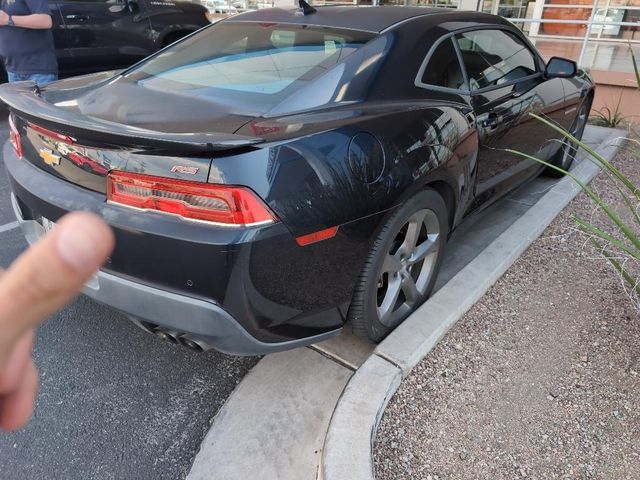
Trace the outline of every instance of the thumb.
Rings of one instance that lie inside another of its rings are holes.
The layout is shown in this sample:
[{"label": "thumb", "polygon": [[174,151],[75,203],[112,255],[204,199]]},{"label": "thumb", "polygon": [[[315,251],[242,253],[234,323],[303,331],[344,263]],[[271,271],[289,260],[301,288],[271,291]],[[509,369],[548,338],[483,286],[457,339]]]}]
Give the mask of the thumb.
[{"label": "thumb", "polygon": [[0,366],[2,363],[3,351],[28,330],[37,326],[50,315],[59,309],[75,296],[93,273],[102,265],[113,248],[114,240],[112,231],[100,218],[90,213],[79,212],[70,214],[62,218],[55,229],[35,244],[16,260],[0,279]]}]

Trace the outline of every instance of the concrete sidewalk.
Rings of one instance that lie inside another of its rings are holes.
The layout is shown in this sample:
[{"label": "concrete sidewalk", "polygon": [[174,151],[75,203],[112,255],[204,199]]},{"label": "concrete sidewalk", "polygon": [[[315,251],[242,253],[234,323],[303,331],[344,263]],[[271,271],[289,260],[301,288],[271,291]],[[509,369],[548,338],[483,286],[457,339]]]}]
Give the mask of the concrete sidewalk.
[{"label": "concrete sidewalk", "polygon": [[[189,480],[201,479],[232,480],[250,478],[292,480],[372,478],[371,444],[381,412],[403,377],[467,308],[471,306],[559,212],[558,207],[578,193],[571,183],[554,181],[542,177],[521,188],[457,230],[451,240],[437,287],[440,291],[378,347],[353,337],[346,328],[342,336],[309,348],[280,353],[265,357],[243,381],[217,415],[188,476]],[[610,144],[614,137],[610,130],[588,127],[584,140],[594,145]],[[468,270],[482,252],[492,258],[494,274],[480,277]],[[582,162],[581,166],[586,180],[596,173],[590,163]],[[518,241],[504,243],[504,235],[510,232]],[[425,312],[430,312],[429,320],[425,321]]]}]

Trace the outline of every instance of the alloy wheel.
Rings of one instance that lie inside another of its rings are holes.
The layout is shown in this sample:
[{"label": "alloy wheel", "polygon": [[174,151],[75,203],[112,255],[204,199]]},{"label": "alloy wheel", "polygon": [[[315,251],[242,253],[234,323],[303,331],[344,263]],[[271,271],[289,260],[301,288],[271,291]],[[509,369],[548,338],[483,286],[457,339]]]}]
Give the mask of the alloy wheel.
[{"label": "alloy wheel", "polygon": [[440,237],[441,233],[437,215],[432,209],[421,209],[413,214],[397,232],[384,259],[377,286],[377,312],[380,323],[388,327],[394,327],[403,320],[405,316],[418,306],[425,294],[435,270],[439,253]]},{"label": "alloy wheel", "polygon": [[[588,108],[586,104],[583,104],[574,122],[574,126],[570,131],[571,135],[577,139],[581,139],[585,127],[588,119]],[[569,169],[578,151],[578,145],[574,142],[568,139],[565,139],[566,144],[563,149],[563,157],[561,167],[565,170]]]}]

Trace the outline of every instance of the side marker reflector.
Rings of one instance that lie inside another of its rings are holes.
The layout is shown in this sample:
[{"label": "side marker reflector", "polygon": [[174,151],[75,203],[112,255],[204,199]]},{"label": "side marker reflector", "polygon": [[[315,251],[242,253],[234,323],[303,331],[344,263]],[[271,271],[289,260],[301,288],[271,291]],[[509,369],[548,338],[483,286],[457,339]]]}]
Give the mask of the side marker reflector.
[{"label": "side marker reflector", "polygon": [[296,237],[296,241],[299,246],[306,246],[327,239],[332,238],[336,235],[338,230],[338,226],[334,226],[320,231],[308,234],[302,236]]}]

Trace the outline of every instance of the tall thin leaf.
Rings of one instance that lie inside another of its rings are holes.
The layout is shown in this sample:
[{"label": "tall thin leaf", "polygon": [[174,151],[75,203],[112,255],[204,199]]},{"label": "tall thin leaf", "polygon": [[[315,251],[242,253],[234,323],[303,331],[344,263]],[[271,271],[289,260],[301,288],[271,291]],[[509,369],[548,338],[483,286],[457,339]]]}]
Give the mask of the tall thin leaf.
[{"label": "tall thin leaf", "polygon": [[590,223],[585,221],[579,217],[575,216],[573,218],[583,232],[590,235],[594,235],[608,242],[612,245],[618,248],[640,262],[640,250],[635,250],[614,237],[610,234],[595,226]]},{"label": "tall thin leaf", "polygon": [[614,255],[603,247],[598,241],[591,237],[590,239],[593,244],[601,253],[613,266],[621,275],[630,287],[635,291],[636,295],[640,295],[640,285],[629,273],[620,263]]},{"label": "tall thin leaf", "polygon": [[635,74],[636,80],[636,86],[639,91],[640,89],[640,72],[632,46],[629,43],[629,49]]},{"label": "tall thin leaf", "polygon": [[535,114],[529,114],[533,117],[537,119],[556,131],[560,133],[586,151],[592,160],[595,160],[597,164],[611,172],[640,202],[640,190],[628,178],[601,155],[586,144],[561,127],[545,118]]},{"label": "tall thin leaf", "polygon": [[[640,249],[640,239],[629,226],[625,224],[615,211],[610,208],[600,197],[583,182],[573,174],[547,162],[527,154],[510,149],[506,149],[503,151],[535,161],[555,170],[565,174],[574,180],[580,187],[606,214],[615,224],[620,230],[631,242],[635,248]],[[635,192],[638,190],[632,185],[633,191]]]}]

